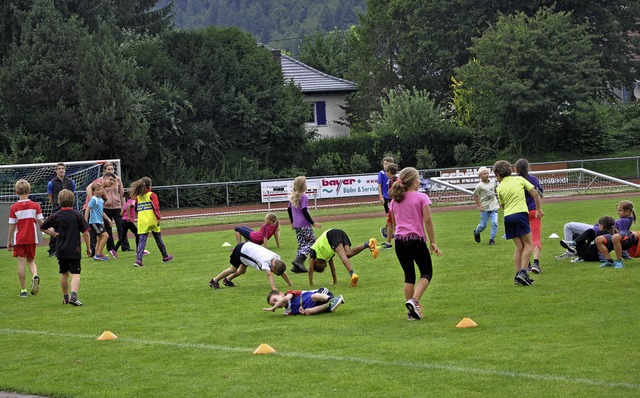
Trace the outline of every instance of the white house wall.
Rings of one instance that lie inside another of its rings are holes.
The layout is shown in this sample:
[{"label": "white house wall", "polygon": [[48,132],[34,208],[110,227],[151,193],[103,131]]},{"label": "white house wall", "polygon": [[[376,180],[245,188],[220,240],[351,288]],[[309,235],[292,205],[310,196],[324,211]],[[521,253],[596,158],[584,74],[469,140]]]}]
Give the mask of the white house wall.
[{"label": "white house wall", "polygon": [[318,94],[312,95],[304,94],[304,100],[311,103],[320,101],[324,101],[326,108],[325,108],[327,124],[324,126],[317,126],[311,123],[307,123],[307,128],[312,129],[316,128],[320,138],[331,138],[351,135],[349,127],[343,124],[347,121],[347,114],[342,108],[346,103],[344,98],[344,94],[329,94]]}]

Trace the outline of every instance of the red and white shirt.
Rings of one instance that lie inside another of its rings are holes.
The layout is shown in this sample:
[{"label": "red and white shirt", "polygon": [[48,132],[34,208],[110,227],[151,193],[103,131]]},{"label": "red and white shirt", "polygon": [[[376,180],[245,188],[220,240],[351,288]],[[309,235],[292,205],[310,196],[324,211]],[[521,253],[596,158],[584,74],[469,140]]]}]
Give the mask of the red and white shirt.
[{"label": "red and white shirt", "polygon": [[28,199],[20,200],[11,206],[9,216],[9,224],[16,224],[16,230],[12,238],[14,245],[32,244],[36,244],[40,242],[40,237],[41,233],[37,224],[37,220],[43,220],[41,208],[39,204]]}]

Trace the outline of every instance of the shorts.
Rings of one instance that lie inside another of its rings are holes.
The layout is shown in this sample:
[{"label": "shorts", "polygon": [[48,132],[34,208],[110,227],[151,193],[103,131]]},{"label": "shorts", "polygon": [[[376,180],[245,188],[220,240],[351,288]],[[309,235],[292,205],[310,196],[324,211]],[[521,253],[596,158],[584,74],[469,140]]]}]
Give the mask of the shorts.
[{"label": "shorts", "polygon": [[230,256],[230,261],[229,261],[232,266],[236,268],[243,264],[241,260],[241,256],[242,256],[241,252],[243,245],[248,242],[243,242],[235,246]]},{"label": "shorts", "polygon": [[36,250],[36,244],[20,244],[18,245],[14,245],[13,250],[13,257],[23,257],[28,259],[26,260],[32,260],[35,258]]},{"label": "shorts", "polygon": [[81,259],[68,259],[58,258],[59,269],[59,273],[62,274],[69,272],[71,274],[81,274]]},{"label": "shorts", "polygon": [[327,232],[326,236],[330,246],[334,251],[341,243],[344,246],[351,246],[350,240],[346,233],[342,230],[338,229],[332,229]]},{"label": "shorts", "polygon": [[516,213],[504,217],[504,223],[506,239],[511,239],[523,236],[531,232],[531,228],[529,222],[529,218],[528,213],[524,212]]},{"label": "shorts", "polygon": [[104,225],[105,224],[97,224],[94,223],[90,224],[90,229],[96,234],[94,235],[99,235],[105,233],[106,233],[106,231]]}]

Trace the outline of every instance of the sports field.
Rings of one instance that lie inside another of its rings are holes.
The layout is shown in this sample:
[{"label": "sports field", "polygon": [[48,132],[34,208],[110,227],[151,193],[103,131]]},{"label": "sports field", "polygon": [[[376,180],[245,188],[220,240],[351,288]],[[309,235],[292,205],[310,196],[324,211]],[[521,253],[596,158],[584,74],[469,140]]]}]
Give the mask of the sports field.
[{"label": "sports field", "polygon": [[[562,225],[569,221],[595,222],[601,215],[614,215],[618,198],[544,204],[542,271],[531,288],[513,286],[512,242],[501,239],[489,247],[487,229],[480,244],[473,242],[472,231],[478,221],[478,212],[470,210],[434,213],[436,239],[445,256],[434,259],[434,278],[422,301],[426,318],[409,323],[402,293],[403,275],[393,250],[382,250],[377,260],[366,250],[351,260],[361,280],[356,288],[349,287],[348,273],[337,260],[338,285],[330,285],[330,273],[314,274],[315,287],[326,286],[347,300],[335,314],[290,317],[262,311],[270,288],[265,274],[251,269],[235,280],[239,287],[210,290],[207,281],[228,266],[229,249],[221,246],[224,242],[235,243],[232,230],[165,236],[165,243],[176,260],[164,265],[151,237],[144,268],[134,268],[132,251],[107,262],[84,261],[79,297],[84,307],[62,305],[56,259],[47,257],[45,246],[38,247],[37,263],[42,281],[40,294],[20,300],[15,261],[7,251],[0,258],[0,348],[0,390],[52,396],[87,397],[265,396],[314,397],[509,396],[625,396],[640,396],[640,294],[640,258],[628,261],[623,269],[599,269],[596,263],[573,264],[553,257],[562,252],[558,239],[547,238],[552,232],[562,236]],[[356,245],[378,235],[385,218],[323,222],[323,228],[342,228]],[[288,263],[295,256],[296,238],[289,226],[283,226],[279,252]],[[290,274],[295,289],[309,288],[306,275]],[[456,329],[456,324],[466,316],[480,325],[476,328]],[[252,355],[261,343],[269,344],[277,353],[266,355]],[[115,341],[96,340],[107,329],[119,337]],[[283,279],[276,277],[278,288],[287,289]],[[626,198],[639,204],[638,194]]]}]

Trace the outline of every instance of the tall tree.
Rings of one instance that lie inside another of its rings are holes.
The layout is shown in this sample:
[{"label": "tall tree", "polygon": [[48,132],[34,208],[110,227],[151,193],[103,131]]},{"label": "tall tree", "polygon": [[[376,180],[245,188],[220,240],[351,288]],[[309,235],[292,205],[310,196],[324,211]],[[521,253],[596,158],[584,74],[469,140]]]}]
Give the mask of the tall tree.
[{"label": "tall tree", "polygon": [[526,147],[530,151],[554,148],[560,138],[558,134],[564,118],[579,106],[596,98],[604,77],[604,71],[599,65],[600,54],[593,44],[593,38],[586,25],[573,23],[570,13],[555,11],[549,8],[542,8],[532,18],[523,13],[501,16],[496,24],[490,28],[479,39],[474,39],[471,51],[477,59],[471,61],[459,70],[456,79],[461,82],[472,105],[477,127],[500,137],[521,154]]}]

